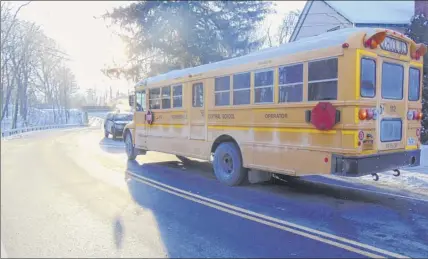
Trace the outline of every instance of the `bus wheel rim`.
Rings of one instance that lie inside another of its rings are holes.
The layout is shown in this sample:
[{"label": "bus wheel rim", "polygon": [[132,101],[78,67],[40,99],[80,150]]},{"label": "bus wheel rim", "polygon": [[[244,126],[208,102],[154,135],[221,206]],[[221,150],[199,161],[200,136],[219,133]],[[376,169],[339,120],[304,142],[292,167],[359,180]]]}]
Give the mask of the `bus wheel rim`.
[{"label": "bus wheel rim", "polygon": [[228,154],[225,154],[223,157],[222,161],[223,169],[225,173],[230,174],[233,172],[233,161],[232,157]]}]

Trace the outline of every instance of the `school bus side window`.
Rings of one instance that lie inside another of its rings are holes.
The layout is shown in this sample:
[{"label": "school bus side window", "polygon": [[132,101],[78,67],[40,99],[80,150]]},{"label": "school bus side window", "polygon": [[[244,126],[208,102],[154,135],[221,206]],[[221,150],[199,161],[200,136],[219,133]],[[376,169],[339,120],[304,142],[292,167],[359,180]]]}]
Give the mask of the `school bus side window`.
[{"label": "school bus side window", "polygon": [[182,85],[177,85],[173,86],[173,108],[181,108],[182,106]]},{"label": "school bus side window", "polygon": [[146,96],[145,91],[141,91],[136,93],[136,111],[145,111],[146,109]]},{"label": "school bus side window", "polygon": [[408,100],[411,101],[418,101],[420,96],[420,70],[416,68],[411,67],[409,70],[409,87]]},{"label": "school bus side window", "polygon": [[149,96],[149,105],[150,109],[160,109],[161,107],[160,102],[161,104],[161,101],[160,88],[154,88],[149,90],[150,95]]},{"label": "school bus side window", "polygon": [[254,98],[255,98],[254,102],[257,103],[272,103],[273,101],[273,71],[271,68],[270,70],[257,72],[257,70],[254,74]]},{"label": "school bus side window", "polygon": [[298,64],[289,66],[279,67],[279,76],[278,80],[279,84],[279,103],[288,102],[301,102],[303,98],[303,64]]},{"label": "school bus side window", "polygon": [[375,60],[367,58],[362,58],[361,61],[361,70],[360,93],[361,97],[375,97],[376,93],[376,64]]},{"label": "school bus side window", "polygon": [[251,85],[250,80],[250,72],[244,72],[246,73],[242,73],[233,75],[233,105],[241,105],[250,104],[250,89]]},{"label": "school bus side window", "polygon": [[329,100],[337,100],[338,71],[338,58],[332,58],[330,59],[309,62],[308,67],[309,76],[308,77],[308,101]]},{"label": "school bus side window", "polygon": [[171,108],[171,90],[170,86],[166,86],[161,88],[162,94],[162,109],[167,109]]},{"label": "school bus side window", "polygon": [[223,76],[225,77],[221,77],[215,78],[215,106],[220,106],[229,105],[230,103],[230,76]]},{"label": "school bus side window", "polygon": [[201,83],[196,83],[192,85],[192,106],[195,107],[203,107],[204,105],[204,99],[203,84]]}]

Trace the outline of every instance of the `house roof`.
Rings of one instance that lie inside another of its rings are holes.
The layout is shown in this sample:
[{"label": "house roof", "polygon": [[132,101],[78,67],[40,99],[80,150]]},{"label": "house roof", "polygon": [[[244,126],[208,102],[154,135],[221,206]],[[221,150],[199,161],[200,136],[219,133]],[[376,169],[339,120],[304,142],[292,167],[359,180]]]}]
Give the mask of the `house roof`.
[{"label": "house roof", "polygon": [[[410,22],[415,10],[415,5],[414,0],[410,0],[408,1],[323,1],[332,8],[339,14],[351,23],[356,24],[370,25],[371,24],[406,25]],[[294,41],[297,36],[304,21],[312,6],[313,0],[308,0],[301,14],[290,38],[290,41]]]},{"label": "house roof", "polygon": [[415,9],[415,5],[414,1],[324,1],[330,6],[353,23],[358,24],[406,24],[410,23],[411,19],[414,14]]},{"label": "house roof", "polygon": [[359,28],[355,27],[353,28],[348,28],[321,34],[317,36],[303,38],[297,41],[284,44],[277,47],[270,48],[251,53],[247,55],[217,62],[180,70],[176,70],[142,80],[135,85],[138,86],[142,86],[146,84],[151,84],[167,80],[171,80],[180,77],[187,77],[187,76],[206,72],[212,70],[223,69],[234,66],[255,62],[261,61],[281,56],[285,56],[291,54],[325,48],[341,44],[347,40],[351,34],[361,31],[367,32],[369,34],[377,30],[373,28]]}]

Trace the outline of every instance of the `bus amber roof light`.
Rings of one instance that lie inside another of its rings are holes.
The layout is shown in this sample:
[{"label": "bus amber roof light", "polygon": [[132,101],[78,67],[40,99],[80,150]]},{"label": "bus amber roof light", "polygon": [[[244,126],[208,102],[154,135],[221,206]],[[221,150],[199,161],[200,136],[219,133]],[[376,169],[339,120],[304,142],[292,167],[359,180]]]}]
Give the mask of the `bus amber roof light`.
[{"label": "bus amber roof light", "polygon": [[413,44],[411,47],[411,55],[412,59],[419,60],[419,58],[424,56],[427,52],[427,47],[426,45],[421,43],[422,44]]},{"label": "bus amber roof light", "polygon": [[381,44],[384,40],[386,36],[386,31],[381,31],[383,32],[378,32],[371,35],[368,35],[367,40],[364,41],[364,46],[372,49],[377,48],[377,46]]}]

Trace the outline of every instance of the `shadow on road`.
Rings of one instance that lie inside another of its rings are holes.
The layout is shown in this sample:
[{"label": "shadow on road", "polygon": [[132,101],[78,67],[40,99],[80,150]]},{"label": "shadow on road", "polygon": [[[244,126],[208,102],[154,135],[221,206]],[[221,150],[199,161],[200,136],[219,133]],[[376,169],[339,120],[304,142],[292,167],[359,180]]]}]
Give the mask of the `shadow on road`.
[{"label": "shadow on road", "polygon": [[125,153],[125,145],[122,139],[121,138],[114,140],[110,138],[103,138],[99,141],[99,145],[102,150],[109,153],[117,154],[121,153]]},{"label": "shadow on road", "polygon": [[[387,249],[394,236],[409,232],[409,240],[425,240],[419,226],[412,223],[402,224],[414,215],[424,215],[428,210],[407,201],[384,198],[338,187],[312,183],[299,178],[286,182],[257,184],[231,188],[220,184],[214,177],[210,163],[192,160],[189,164],[176,161],[141,163],[134,161],[127,162],[127,171],[149,179],[209,198],[270,216],[282,219],[365,243],[379,242],[379,237],[386,243],[380,247]],[[317,247],[309,241],[293,236],[280,236],[289,234],[246,220],[231,216],[211,208],[184,199],[141,183],[133,177],[127,176],[127,187],[133,199],[140,207],[153,213],[163,243],[169,257],[314,257],[313,251],[308,246]],[[385,228],[394,224],[398,225],[385,236]],[[336,254],[336,251],[328,251],[322,248],[322,255]],[[343,249],[340,254],[332,257],[344,257]],[[287,246],[283,245],[283,240],[287,240]]]},{"label": "shadow on road", "polygon": [[[345,201],[379,203],[379,202],[392,205],[396,199],[392,198],[379,197],[371,193],[364,193],[363,191],[351,189],[335,185],[331,185],[307,181],[305,177],[288,177],[286,181],[277,180],[270,182],[255,184],[249,184],[238,188],[251,190],[264,193],[290,197],[294,195],[301,197],[314,197],[318,198],[322,197]],[[166,169],[171,170],[180,170],[185,171],[186,175],[191,175],[217,181],[213,172],[212,165],[208,162],[192,160],[188,162],[184,163],[180,161],[169,161],[145,163],[141,165],[136,162],[128,162],[128,170],[139,175],[144,172],[157,171]]]}]

